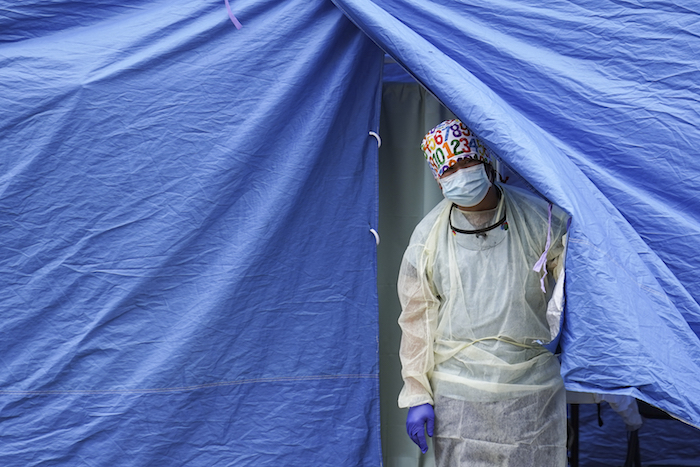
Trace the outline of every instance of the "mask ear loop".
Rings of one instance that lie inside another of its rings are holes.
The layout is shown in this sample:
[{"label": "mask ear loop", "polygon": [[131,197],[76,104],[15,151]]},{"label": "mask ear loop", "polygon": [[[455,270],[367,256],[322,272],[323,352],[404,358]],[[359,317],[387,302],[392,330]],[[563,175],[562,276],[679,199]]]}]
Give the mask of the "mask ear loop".
[{"label": "mask ear loop", "polygon": [[493,183],[497,181],[504,184],[509,180],[509,176],[503,177],[501,172],[499,170],[501,166],[500,159],[494,158],[493,162],[489,164],[494,173],[494,179],[489,181]]},{"label": "mask ear loop", "polygon": [[496,164],[492,165],[494,172],[495,172],[494,181],[497,179],[499,182],[504,184],[508,182],[509,176],[507,176],[504,178],[502,174],[499,169],[500,169],[501,165],[500,160],[496,159]]}]

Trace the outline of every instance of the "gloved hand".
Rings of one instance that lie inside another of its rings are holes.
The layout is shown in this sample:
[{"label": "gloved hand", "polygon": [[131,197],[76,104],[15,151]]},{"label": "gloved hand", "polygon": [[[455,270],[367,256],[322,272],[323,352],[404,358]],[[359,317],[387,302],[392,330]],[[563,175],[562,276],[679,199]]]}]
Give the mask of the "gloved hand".
[{"label": "gloved hand", "polygon": [[422,405],[409,408],[406,424],[407,431],[409,436],[413,441],[421,449],[422,453],[426,453],[428,448],[425,436],[425,426],[427,423],[427,430],[428,436],[432,437],[434,428],[434,411],[432,405],[426,403]]}]

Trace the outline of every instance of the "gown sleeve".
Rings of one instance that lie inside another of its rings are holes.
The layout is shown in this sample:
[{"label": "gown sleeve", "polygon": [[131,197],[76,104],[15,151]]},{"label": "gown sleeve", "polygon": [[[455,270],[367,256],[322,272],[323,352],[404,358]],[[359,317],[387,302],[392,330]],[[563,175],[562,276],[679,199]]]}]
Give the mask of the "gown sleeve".
[{"label": "gown sleeve", "polygon": [[402,335],[399,354],[402,366],[402,376],[404,385],[399,395],[398,404],[401,408],[411,407],[427,403],[433,404],[433,394],[429,379],[434,366],[433,344],[440,301],[425,272],[425,268],[420,266],[422,259],[422,245],[409,245],[403,258],[397,283],[398,293],[402,311],[398,321],[402,331]]}]

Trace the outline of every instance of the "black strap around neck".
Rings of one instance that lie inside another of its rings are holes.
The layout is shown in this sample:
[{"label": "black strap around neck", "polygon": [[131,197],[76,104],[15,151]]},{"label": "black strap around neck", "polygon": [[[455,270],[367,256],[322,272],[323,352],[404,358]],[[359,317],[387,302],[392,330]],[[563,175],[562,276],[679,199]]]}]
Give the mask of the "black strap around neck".
[{"label": "black strap around neck", "polygon": [[[485,228],[474,230],[465,230],[454,227],[451,221],[451,212],[449,218],[449,225],[451,230],[458,233],[465,234],[482,234],[490,231],[502,225],[506,222],[506,208],[504,205],[504,211],[502,217],[497,223]],[[453,203],[451,207],[451,211],[458,205]]]}]

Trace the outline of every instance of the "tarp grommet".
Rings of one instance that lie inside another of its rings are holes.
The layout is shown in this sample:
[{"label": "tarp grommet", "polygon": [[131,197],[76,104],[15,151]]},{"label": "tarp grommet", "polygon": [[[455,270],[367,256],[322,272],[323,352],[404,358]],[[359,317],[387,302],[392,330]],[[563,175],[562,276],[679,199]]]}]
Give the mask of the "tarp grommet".
[{"label": "tarp grommet", "polygon": [[377,247],[380,243],[380,238],[378,233],[375,229],[371,228],[369,229],[371,234],[372,233],[374,235]]},{"label": "tarp grommet", "polygon": [[381,147],[382,141],[381,143],[381,138],[378,133],[373,131],[369,131],[369,135],[373,136],[377,141],[378,147],[379,148]]}]

